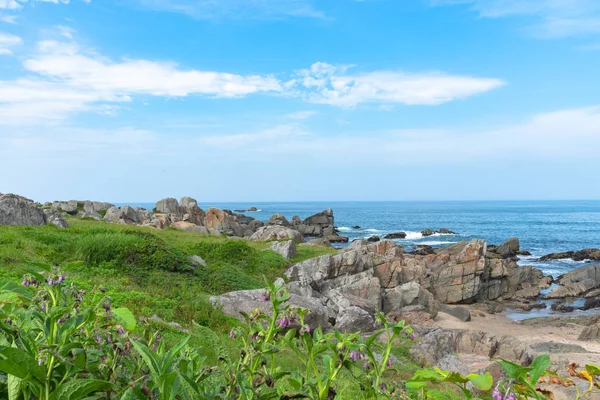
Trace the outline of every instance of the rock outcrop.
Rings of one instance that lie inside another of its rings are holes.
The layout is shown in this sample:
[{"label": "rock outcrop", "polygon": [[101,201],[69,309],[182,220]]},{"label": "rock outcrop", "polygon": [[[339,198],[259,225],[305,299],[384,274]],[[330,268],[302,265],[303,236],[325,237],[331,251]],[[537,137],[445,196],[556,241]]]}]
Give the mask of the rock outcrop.
[{"label": "rock outcrop", "polygon": [[539,261],[544,261],[566,259],[571,259],[575,261],[600,261],[600,248],[589,248],[577,251],[571,251],[559,253],[553,253],[540,257]]},{"label": "rock outcrop", "polygon": [[48,208],[44,210],[40,208],[31,200],[24,197],[13,194],[2,194],[0,197],[0,225],[25,226],[34,226],[50,224],[54,225],[60,228],[64,228],[68,227],[68,223],[57,213]]},{"label": "rock outcrop", "polygon": [[283,257],[288,260],[296,256],[297,252],[296,244],[294,240],[288,240],[284,241],[277,241],[272,243],[270,247],[271,250],[279,254]]},{"label": "rock outcrop", "polygon": [[300,243],[304,243],[304,239],[303,235],[299,232],[292,229],[281,226],[275,225],[268,225],[260,228],[254,233],[250,236],[250,240],[257,241],[279,240],[283,240],[290,239],[295,240]]},{"label": "rock outcrop", "polygon": [[286,218],[279,214],[274,215],[267,224],[286,226],[298,231],[305,237],[320,238],[326,238],[330,243],[343,242],[348,242],[348,238],[339,236],[334,225],[334,219],[333,210],[330,208],[306,218],[303,220],[296,216],[289,222]]},{"label": "rock outcrop", "polygon": [[557,282],[560,286],[552,290],[552,291],[544,297],[550,299],[581,296],[594,289],[600,288],[600,264],[593,264],[572,270],[558,278]]}]

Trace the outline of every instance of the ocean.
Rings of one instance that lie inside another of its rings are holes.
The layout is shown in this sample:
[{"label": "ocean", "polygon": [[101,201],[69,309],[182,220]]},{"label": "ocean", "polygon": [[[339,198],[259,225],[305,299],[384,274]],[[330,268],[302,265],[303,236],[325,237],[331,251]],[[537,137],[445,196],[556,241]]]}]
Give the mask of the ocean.
[{"label": "ocean", "polygon": [[[485,239],[489,244],[499,244],[511,237],[519,237],[522,250],[528,250],[533,256],[521,257],[520,265],[532,265],[555,277],[586,263],[567,260],[538,262],[537,258],[545,254],[600,246],[600,201],[400,201],[396,202],[300,202],[254,203],[200,203],[199,206],[205,210],[211,206],[228,209],[246,209],[252,206],[257,207],[260,211],[246,214],[263,221],[267,221],[272,214],[280,213],[290,219],[295,215],[304,218],[328,208],[333,208],[336,225],[342,235],[354,239],[365,239],[374,235],[382,237],[389,233],[404,231],[408,235],[406,239],[395,241],[410,249],[413,245],[447,246],[462,240],[477,238]],[[457,235],[439,235],[424,237],[419,233],[427,228],[434,230],[445,228],[458,233]],[[153,203],[129,204],[153,209]],[[360,225],[360,230],[351,228]]]}]

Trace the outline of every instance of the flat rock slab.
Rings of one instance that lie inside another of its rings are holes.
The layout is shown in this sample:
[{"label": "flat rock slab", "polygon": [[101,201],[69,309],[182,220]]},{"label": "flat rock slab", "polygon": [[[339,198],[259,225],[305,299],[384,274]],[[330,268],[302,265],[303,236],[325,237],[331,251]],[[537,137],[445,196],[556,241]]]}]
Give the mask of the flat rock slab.
[{"label": "flat rock slab", "polygon": [[590,352],[581,346],[573,344],[562,343],[550,342],[543,342],[541,343],[537,343],[530,345],[530,348],[536,352],[541,353],[546,353],[550,354],[555,353],[586,353]]}]

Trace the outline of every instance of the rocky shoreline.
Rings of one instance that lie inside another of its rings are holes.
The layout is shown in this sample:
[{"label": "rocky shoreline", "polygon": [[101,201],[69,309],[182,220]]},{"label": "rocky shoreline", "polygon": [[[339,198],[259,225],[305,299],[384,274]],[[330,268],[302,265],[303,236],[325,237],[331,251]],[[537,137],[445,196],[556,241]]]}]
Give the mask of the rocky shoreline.
[{"label": "rocky shoreline", "polygon": [[[288,265],[283,282],[291,295],[290,304],[310,310],[308,323],[328,329],[368,332],[373,330],[376,312],[382,312],[391,320],[403,320],[417,327],[422,339],[413,349],[415,358],[425,363],[445,366],[461,364],[451,358],[457,353],[487,355],[488,359],[500,357],[527,364],[542,346],[532,346],[511,335],[497,335],[489,330],[473,330],[468,327],[475,320],[502,315],[506,309],[530,310],[548,307],[549,300],[554,311],[570,312],[576,308],[564,302],[580,298],[586,310],[600,308],[600,264],[591,264],[573,270],[555,279],[535,267],[518,265],[519,256],[530,254],[520,249],[518,238],[512,238],[498,246],[488,244],[482,239],[463,241],[441,249],[418,245],[410,253],[390,239],[402,239],[402,231],[386,239],[356,240],[333,255],[327,255]],[[258,241],[272,241],[270,248],[288,259],[294,258],[298,245],[329,245],[339,242],[348,242],[348,238],[338,235],[332,210],[328,209],[304,219],[295,217],[290,220],[280,214],[273,215],[266,223],[238,212],[213,208],[203,211],[194,199],[186,196],[179,201],[172,198],[160,200],[152,211],[127,206],[117,207],[109,203],[86,201],[62,201],[40,204],[19,196],[7,194],[0,196],[0,225],[42,225],[50,223],[62,228],[68,227],[68,217],[90,218],[111,223],[146,226],[158,229],[172,228],[204,234],[221,234]],[[261,289],[226,293],[210,299],[227,313],[239,318],[239,311],[250,312],[258,307],[265,307]],[[600,341],[600,318],[586,317],[589,324],[578,331],[574,341],[593,343]],[[596,261],[600,258],[600,249],[586,249],[581,251],[553,254],[540,258],[546,260],[563,258]],[[448,321],[452,321],[465,329],[448,329]],[[451,235],[455,232],[442,228],[438,232]],[[436,231],[425,229],[421,234],[430,235]]]}]

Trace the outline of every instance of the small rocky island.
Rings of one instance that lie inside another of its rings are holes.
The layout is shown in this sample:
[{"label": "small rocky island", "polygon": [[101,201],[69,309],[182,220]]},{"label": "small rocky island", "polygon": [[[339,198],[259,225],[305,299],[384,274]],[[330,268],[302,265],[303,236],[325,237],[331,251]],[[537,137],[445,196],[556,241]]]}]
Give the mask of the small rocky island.
[{"label": "small rocky island", "polygon": [[[444,248],[418,247],[409,252],[391,239],[403,239],[402,231],[377,241],[357,240],[336,252],[289,265],[282,278],[291,295],[290,304],[310,310],[308,323],[328,329],[367,332],[374,330],[375,312],[382,311],[389,320],[403,320],[415,326],[421,339],[411,349],[413,358],[424,365],[435,365],[462,373],[475,370],[497,372],[491,360],[504,358],[528,365],[536,354],[551,353],[554,368],[563,371],[572,360],[582,363],[600,361],[600,317],[592,315],[567,319],[556,317],[518,323],[506,317],[506,309],[529,311],[550,306],[557,311],[571,311],[575,308],[567,304],[576,298],[582,298],[584,311],[600,307],[600,264],[591,264],[575,269],[556,279],[531,266],[518,265],[519,255],[528,253],[520,249],[519,239],[513,237],[497,247],[479,239],[460,242]],[[348,238],[338,235],[335,227],[333,211],[328,209],[303,219],[275,214],[266,222],[233,211],[214,208],[203,211],[194,199],[186,196],[179,201],[172,198],[160,200],[152,211],[128,206],[118,207],[108,203],[88,201],[58,201],[40,204],[13,194],[0,195],[0,225],[35,225],[52,224],[62,228],[68,228],[68,218],[90,218],[110,223],[145,226],[157,229],[173,228],[204,234],[220,234],[255,241],[272,241],[270,248],[288,259],[294,257],[297,246],[317,245],[328,246],[333,242],[347,242]],[[261,300],[262,289],[225,293],[210,299],[226,313],[239,318],[239,311],[249,312],[266,304]],[[546,256],[541,259],[569,258],[599,261],[600,249],[585,250]],[[444,234],[455,233],[445,229]]]}]

